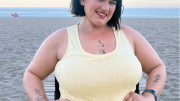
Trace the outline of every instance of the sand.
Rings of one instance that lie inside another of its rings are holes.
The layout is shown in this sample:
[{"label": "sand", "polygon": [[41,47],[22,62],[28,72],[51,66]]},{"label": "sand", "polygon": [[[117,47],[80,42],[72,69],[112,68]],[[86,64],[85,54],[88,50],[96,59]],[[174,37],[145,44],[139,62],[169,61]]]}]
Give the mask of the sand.
[{"label": "sand", "polygon": [[[68,17],[70,18],[37,18],[33,17],[29,18],[23,18],[19,17],[19,18],[1,17],[0,20],[0,101],[28,101],[26,94],[23,87],[23,74],[25,70],[33,58],[37,50],[45,38],[57,30],[63,28],[67,27],[81,21],[81,18],[74,18]],[[164,89],[158,101],[178,101],[179,95],[179,80],[180,76],[179,67],[179,18],[122,18],[122,25],[126,25],[134,29],[142,34],[148,41],[153,47],[166,66],[167,73],[167,77]],[[147,75],[143,72],[143,77],[147,79]]]}]

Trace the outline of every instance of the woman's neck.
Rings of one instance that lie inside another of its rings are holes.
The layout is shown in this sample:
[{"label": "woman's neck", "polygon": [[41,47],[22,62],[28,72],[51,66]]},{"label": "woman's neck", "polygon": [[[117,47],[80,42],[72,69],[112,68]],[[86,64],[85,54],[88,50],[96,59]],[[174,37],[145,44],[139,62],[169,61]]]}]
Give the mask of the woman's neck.
[{"label": "woman's neck", "polygon": [[83,16],[83,19],[80,23],[78,27],[79,27],[79,30],[84,31],[91,33],[95,33],[93,34],[97,33],[95,34],[100,33],[98,34],[105,32],[107,32],[105,31],[111,27],[107,26],[107,24],[103,26],[97,26],[94,24],[85,16],[84,18]]}]

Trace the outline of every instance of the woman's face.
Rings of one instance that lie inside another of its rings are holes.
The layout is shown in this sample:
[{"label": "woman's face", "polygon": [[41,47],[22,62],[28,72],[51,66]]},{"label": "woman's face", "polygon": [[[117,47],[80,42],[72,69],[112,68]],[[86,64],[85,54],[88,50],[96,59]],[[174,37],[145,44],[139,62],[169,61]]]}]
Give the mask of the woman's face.
[{"label": "woman's face", "polygon": [[116,2],[118,1],[112,0],[79,0],[81,1],[81,5],[85,6],[84,7],[84,10],[87,18],[89,21],[97,26],[102,26],[106,25],[109,20],[110,20],[114,13],[116,6]]}]

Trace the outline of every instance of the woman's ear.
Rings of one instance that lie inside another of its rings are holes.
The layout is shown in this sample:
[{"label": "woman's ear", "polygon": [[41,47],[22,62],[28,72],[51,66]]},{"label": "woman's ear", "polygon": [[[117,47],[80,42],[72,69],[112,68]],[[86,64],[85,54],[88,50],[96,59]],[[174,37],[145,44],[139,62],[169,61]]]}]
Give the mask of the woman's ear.
[{"label": "woman's ear", "polygon": [[83,7],[85,3],[85,0],[80,0],[80,3]]}]

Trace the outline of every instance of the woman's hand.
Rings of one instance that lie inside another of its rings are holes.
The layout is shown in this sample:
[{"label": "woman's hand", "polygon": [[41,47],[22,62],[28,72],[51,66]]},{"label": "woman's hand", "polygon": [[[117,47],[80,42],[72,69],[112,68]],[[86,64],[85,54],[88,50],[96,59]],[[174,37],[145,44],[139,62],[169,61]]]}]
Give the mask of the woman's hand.
[{"label": "woman's hand", "polygon": [[70,101],[70,100],[62,98],[57,99],[59,100],[54,100],[57,101]]},{"label": "woman's hand", "polygon": [[[130,92],[124,99],[123,101],[155,101],[155,97],[153,100],[153,98],[146,95],[140,95],[136,93],[132,92]],[[153,94],[153,96],[154,96],[154,95]]]}]

